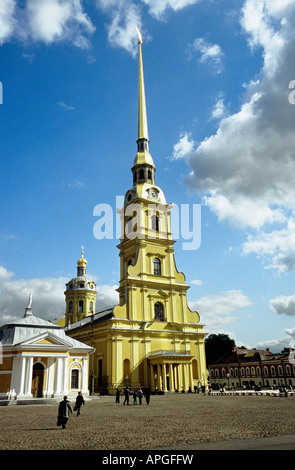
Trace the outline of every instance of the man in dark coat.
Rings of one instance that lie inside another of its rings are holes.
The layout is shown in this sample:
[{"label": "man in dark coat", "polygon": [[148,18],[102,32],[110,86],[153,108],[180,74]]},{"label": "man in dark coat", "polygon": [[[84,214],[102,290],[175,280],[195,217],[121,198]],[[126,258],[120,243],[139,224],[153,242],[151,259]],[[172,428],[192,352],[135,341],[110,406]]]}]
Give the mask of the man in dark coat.
[{"label": "man in dark coat", "polygon": [[124,394],[125,398],[123,404],[124,406],[125,404],[129,405],[129,396],[131,392],[130,391],[128,386],[124,391]]},{"label": "man in dark coat", "polygon": [[69,418],[69,415],[72,414],[72,409],[70,404],[68,400],[67,401],[67,396],[64,396],[64,397],[63,401],[60,402],[58,412],[58,425],[61,425],[64,430],[65,428]]},{"label": "man in dark coat", "polygon": [[150,402],[150,390],[151,389],[147,388],[145,393],[146,401],[147,406]]},{"label": "man in dark coat", "polygon": [[80,415],[81,406],[85,404],[84,398],[83,397],[81,391],[79,391],[77,396],[76,399],[74,410],[74,411],[77,410],[77,416],[81,416]]}]

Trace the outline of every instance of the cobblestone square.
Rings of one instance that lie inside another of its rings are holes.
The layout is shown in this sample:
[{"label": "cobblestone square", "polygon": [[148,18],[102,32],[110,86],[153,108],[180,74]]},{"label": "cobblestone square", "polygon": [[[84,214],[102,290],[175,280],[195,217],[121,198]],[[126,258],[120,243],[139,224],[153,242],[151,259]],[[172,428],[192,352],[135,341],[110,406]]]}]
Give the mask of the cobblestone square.
[{"label": "cobblestone square", "polygon": [[[120,404],[115,404],[115,397],[105,396],[87,401],[81,412],[81,416],[71,415],[66,429],[62,429],[56,425],[57,419],[58,402],[40,405],[30,405],[0,406],[1,429],[0,434],[0,450],[148,450],[166,448],[177,449],[197,443],[232,440],[294,435],[295,444],[295,398],[263,396],[212,396],[190,393],[186,394],[171,394],[152,396],[150,404],[134,405],[131,399],[129,406],[123,406],[123,396]],[[71,402],[73,408],[75,402]]]}]

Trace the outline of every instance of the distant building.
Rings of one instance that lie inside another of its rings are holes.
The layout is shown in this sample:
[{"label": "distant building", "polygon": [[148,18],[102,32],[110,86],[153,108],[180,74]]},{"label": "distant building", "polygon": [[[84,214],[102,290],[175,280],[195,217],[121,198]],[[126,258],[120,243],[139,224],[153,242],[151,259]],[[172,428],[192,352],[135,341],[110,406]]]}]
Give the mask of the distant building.
[{"label": "distant building", "polygon": [[269,349],[263,350],[238,348],[234,347],[231,352],[218,359],[214,364],[209,364],[208,367],[210,384],[213,388],[223,386],[232,388],[235,387],[254,387],[252,386],[268,387],[295,386],[295,363],[293,351],[294,350],[290,349],[282,353],[272,353]]},{"label": "distant building", "polygon": [[67,336],[62,327],[33,315],[31,307],[27,307],[23,318],[3,325],[0,329],[0,345],[2,353],[0,364],[0,400],[26,400],[34,398],[55,398],[59,399],[65,395],[77,394],[81,390],[84,396],[88,396],[88,381],[89,377],[88,366],[88,354],[94,350],[89,346]]}]

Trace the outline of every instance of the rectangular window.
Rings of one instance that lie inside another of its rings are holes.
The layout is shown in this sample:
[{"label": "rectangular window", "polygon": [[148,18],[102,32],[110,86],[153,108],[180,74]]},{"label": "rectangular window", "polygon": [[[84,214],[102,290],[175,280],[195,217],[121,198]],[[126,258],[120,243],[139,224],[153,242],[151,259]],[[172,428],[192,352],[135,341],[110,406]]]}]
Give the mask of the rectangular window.
[{"label": "rectangular window", "polygon": [[79,313],[82,313],[84,310],[84,301],[79,301]]}]

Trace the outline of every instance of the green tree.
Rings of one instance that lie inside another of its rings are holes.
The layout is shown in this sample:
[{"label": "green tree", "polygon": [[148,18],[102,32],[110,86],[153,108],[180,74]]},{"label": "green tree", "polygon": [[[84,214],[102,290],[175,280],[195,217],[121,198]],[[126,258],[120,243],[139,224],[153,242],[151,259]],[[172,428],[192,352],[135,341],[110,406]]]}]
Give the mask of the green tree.
[{"label": "green tree", "polygon": [[235,341],[226,334],[210,334],[205,340],[205,345],[206,359],[207,365],[214,363],[218,359],[228,353],[232,351],[232,348],[236,346]]}]

